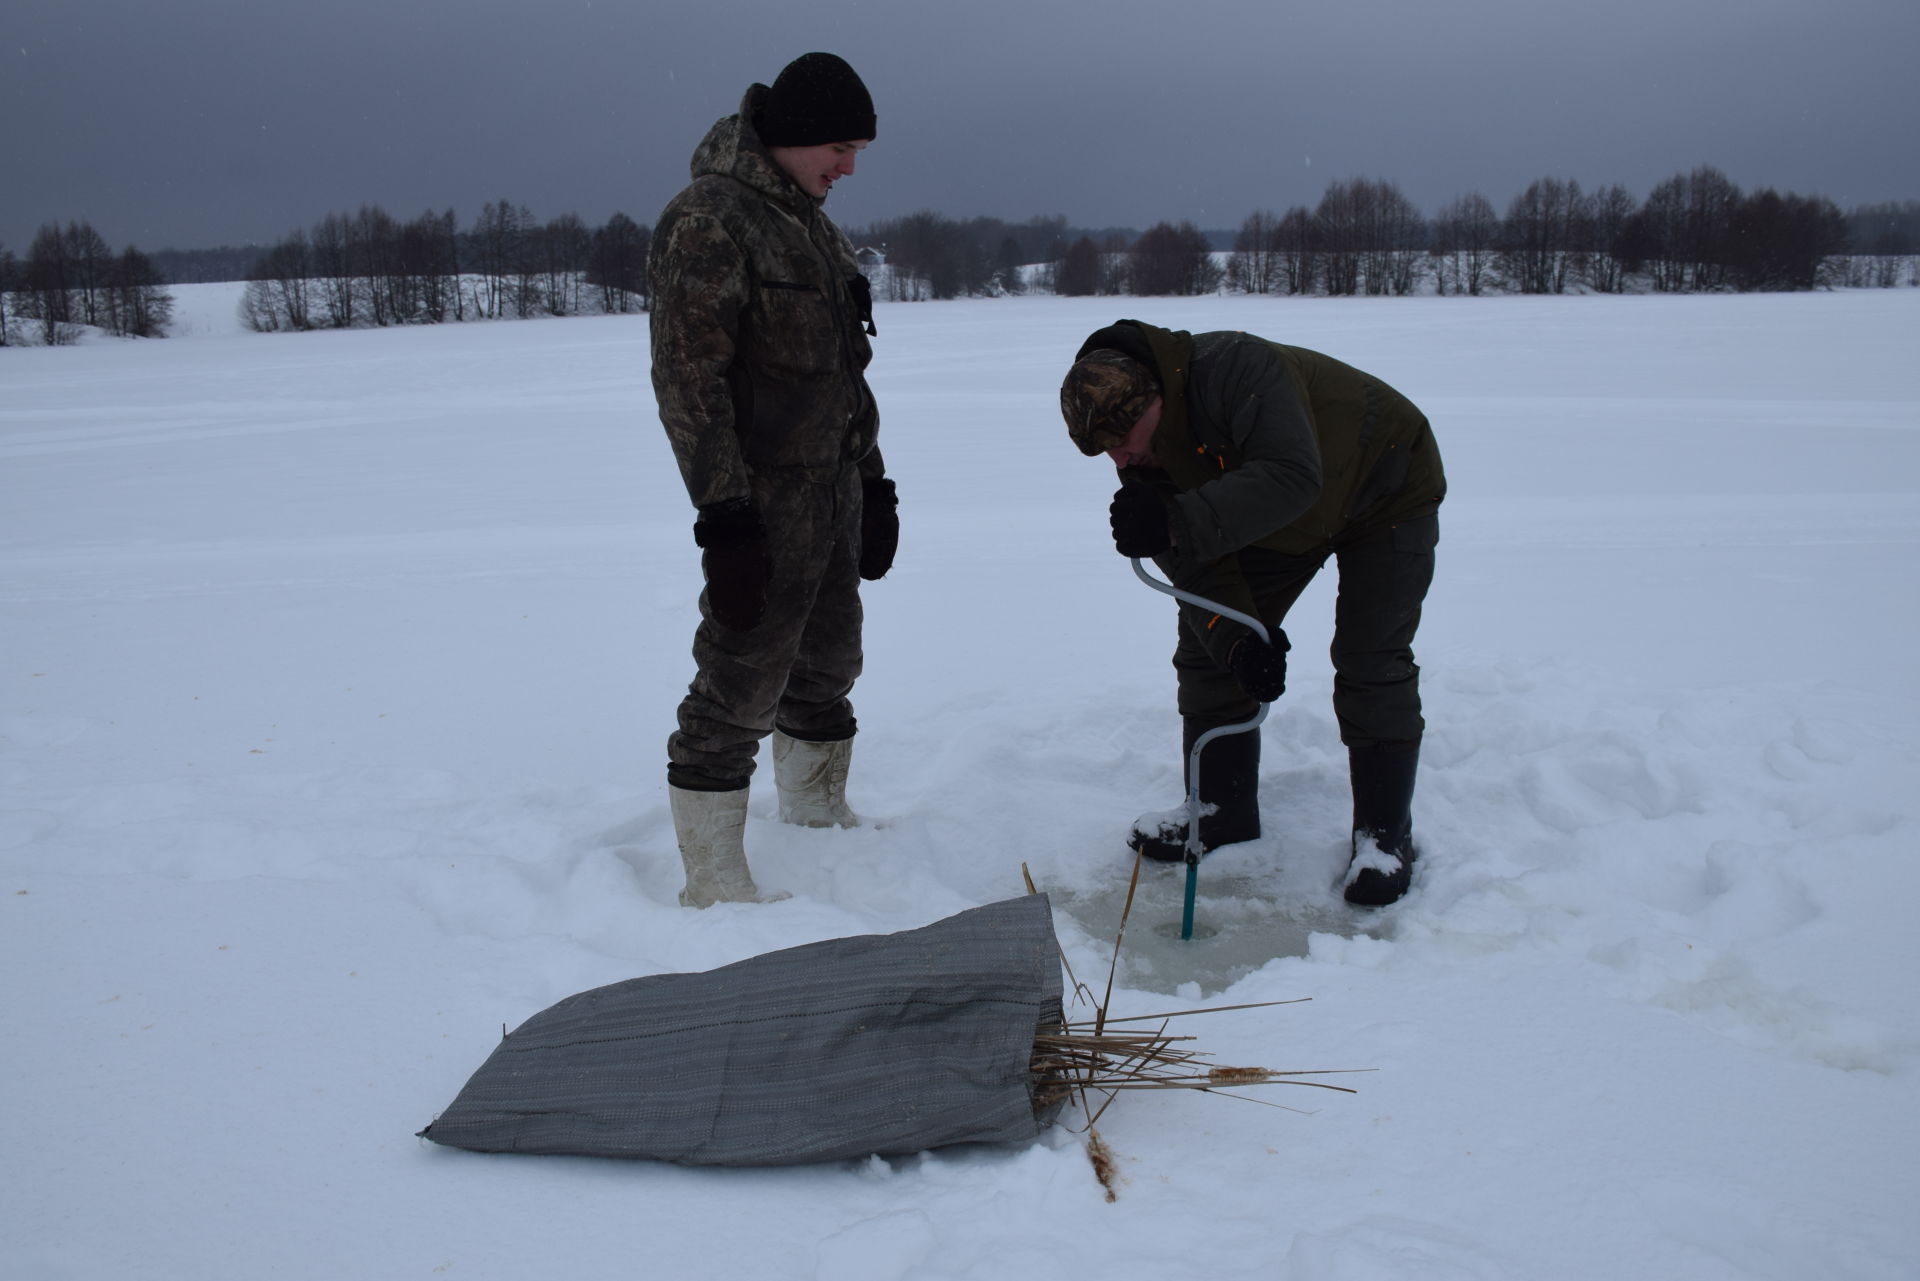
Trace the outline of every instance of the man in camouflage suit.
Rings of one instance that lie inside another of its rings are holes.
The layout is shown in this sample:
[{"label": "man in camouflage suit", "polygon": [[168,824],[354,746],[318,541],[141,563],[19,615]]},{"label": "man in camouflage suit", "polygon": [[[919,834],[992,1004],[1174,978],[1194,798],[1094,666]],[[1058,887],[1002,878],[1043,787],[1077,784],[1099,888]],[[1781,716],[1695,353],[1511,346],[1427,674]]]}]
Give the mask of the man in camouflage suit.
[{"label": "man in camouflage suit", "polygon": [[[1284,691],[1286,639],[1279,625],[1317,571],[1333,556],[1340,576],[1331,654],[1335,671],[1333,705],[1349,758],[1354,820],[1345,898],[1363,907],[1393,903],[1408,890],[1415,853],[1410,810],[1424,724],[1411,645],[1432,576],[1445,479],[1429,423],[1415,405],[1379,379],[1324,355],[1239,332],[1188,334],[1125,319],[1088,337],[1063,383],[1060,399],[1071,437],[1085,455],[1107,454],[1123,480],[1109,511],[1117,549],[1130,557],[1152,557],[1174,586],[1263,621],[1272,644],[1242,624],[1183,602],[1175,657],[1186,755],[1207,729],[1244,721]],[[1259,733],[1254,731],[1216,738],[1202,751],[1200,840],[1204,850],[1258,837]],[[1185,857],[1185,814],[1170,823],[1153,814],[1136,823],[1129,842],[1141,855],[1170,862]]]},{"label": "man in camouflage suit", "polygon": [[693,155],[691,184],[669,203],[656,225],[650,259],[652,378],[662,420],[698,518],[693,528],[706,582],[693,649],[698,668],[669,741],[669,794],[687,881],[680,901],[700,908],[719,901],[768,901],[751,877],[742,844],[749,781],[759,740],[772,733],[780,818],[810,826],[855,825],[844,791],[855,721],[848,694],[862,667],[860,580],[881,578],[891,565],[898,532],[895,494],[876,445],[878,413],[863,372],[871,357],[872,302],[845,235],[821,211],[825,196],[877,132],[872,100],[853,68],[830,53],[808,53],[787,66],[772,85],[751,85],[738,112],[715,123]]}]

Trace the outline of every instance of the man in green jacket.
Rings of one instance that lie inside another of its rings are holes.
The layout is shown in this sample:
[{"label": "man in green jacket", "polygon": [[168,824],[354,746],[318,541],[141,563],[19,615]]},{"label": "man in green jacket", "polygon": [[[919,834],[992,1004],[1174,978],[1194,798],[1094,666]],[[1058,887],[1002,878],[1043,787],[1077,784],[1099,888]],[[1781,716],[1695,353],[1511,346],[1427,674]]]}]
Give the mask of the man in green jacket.
[{"label": "man in green jacket", "polygon": [[693,528],[706,582],[693,649],[698,668],[669,741],[668,792],[687,881],[680,900],[688,906],[767,899],[752,877],[742,847],[749,781],[759,741],[771,733],[780,818],[808,826],[855,825],[844,796],[855,720],[848,695],[862,667],[860,580],[883,577],[892,563],[898,531],[895,494],[876,445],[879,415],[864,376],[873,332],[871,300],[848,241],[822,210],[823,200],[877,133],[872,98],[852,67],[830,53],[798,57],[769,85],[750,86],[737,113],[715,123],[693,155],[691,184],[670,202],[657,222],[650,257],[652,379],[661,417],[698,519]]},{"label": "man in green jacket", "polygon": [[[1060,400],[1070,435],[1083,454],[1109,456],[1123,480],[1110,509],[1116,547],[1123,555],[1152,558],[1174,586],[1265,622],[1271,644],[1242,624],[1183,602],[1175,657],[1185,752],[1210,728],[1244,721],[1284,691],[1287,611],[1330,556],[1340,578],[1331,655],[1335,671],[1333,706],[1348,753],[1353,801],[1351,856],[1344,894],[1358,906],[1385,906],[1407,892],[1414,858],[1410,811],[1423,722],[1412,643],[1431,578],[1445,481],[1438,451],[1425,415],[1387,383],[1327,356],[1236,331],[1189,334],[1125,319],[1088,337],[1063,383]],[[1200,775],[1201,844],[1205,850],[1258,837],[1259,735],[1255,731],[1216,738],[1204,749]],[[1136,822],[1129,844],[1146,857],[1172,862],[1185,856],[1186,821],[1153,815]]]}]

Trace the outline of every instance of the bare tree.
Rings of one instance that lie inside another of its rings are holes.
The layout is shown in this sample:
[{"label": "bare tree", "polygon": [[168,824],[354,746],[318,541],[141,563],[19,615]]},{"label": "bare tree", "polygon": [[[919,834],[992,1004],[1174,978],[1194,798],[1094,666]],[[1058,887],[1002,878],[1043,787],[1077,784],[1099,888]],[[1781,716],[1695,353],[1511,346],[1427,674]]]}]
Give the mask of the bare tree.
[{"label": "bare tree", "polygon": [[1288,295],[1311,294],[1320,273],[1321,252],[1319,226],[1313,215],[1304,206],[1293,206],[1283,215],[1277,227],[1280,278]]},{"label": "bare tree", "polygon": [[1062,296],[1091,296],[1099,292],[1100,276],[1100,254],[1091,238],[1082,235],[1069,246],[1059,264],[1055,277],[1055,292]]},{"label": "bare tree", "polygon": [[1485,287],[1499,237],[1500,220],[1491,203],[1480,193],[1474,192],[1458,197],[1442,209],[1433,222],[1430,251],[1434,261],[1436,282],[1440,292],[1479,296]]},{"label": "bare tree", "polygon": [[1375,218],[1368,250],[1368,294],[1390,292],[1396,296],[1408,296],[1417,287],[1427,238],[1427,223],[1413,204],[1395,184],[1383,181],[1374,183],[1373,204]]},{"label": "bare tree", "polygon": [[[883,256],[886,266],[874,280],[882,295],[898,302],[964,296],[1006,296],[1034,288],[1051,289],[1069,240],[1063,215],[1034,219],[1012,225],[994,217],[976,217],[958,222],[926,209],[907,216],[848,230],[855,247]],[[1027,267],[1037,264],[1041,270],[1029,274]]]},{"label": "bare tree", "polygon": [[1426,237],[1425,220],[1394,183],[1361,178],[1335,182],[1328,187],[1314,213],[1321,270],[1329,295],[1410,293],[1416,285]]},{"label": "bare tree", "polygon": [[1687,177],[1686,237],[1685,245],[1693,272],[1692,287],[1697,290],[1714,290],[1726,287],[1730,280],[1730,262],[1732,255],[1733,216],[1741,200],[1741,190],[1718,170],[1710,166],[1700,166]]},{"label": "bare tree", "polygon": [[965,296],[988,296],[999,292],[998,275],[1000,257],[995,248],[996,242],[1005,238],[1006,224],[995,218],[978,217],[953,225],[958,250],[959,292]]},{"label": "bare tree", "polygon": [[1665,292],[1714,290],[1727,285],[1732,215],[1740,200],[1740,190],[1717,169],[1703,165],[1687,174],[1674,176],[1654,188],[1636,218],[1632,233],[1636,256],[1644,255],[1654,289]]},{"label": "bare tree", "polygon": [[1371,185],[1362,180],[1332,182],[1323,194],[1313,214],[1319,251],[1321,273],[1329,296],[1352,296],[1359,292],[1363,268],[1363,257],[1373,217],[1370,205],[1373,193]]},{"label": "bare tree", "polygon": [[1680,292],[1686,287],[1686,269],[1680,257],[1684,220],[1683,178],[1675,177],[1656,185],[1631,219],[1622,239],[1622,258],[1628,272],[1644,271],[1649,284],[1657,292]]},{"label": "bare tree", "polygon": [[592,246],[592,236],[576,213],[567,213],[556,217],[537,230],[532,242],[540,279],[540,290],[544,311],[555,316],[578,314],[582,309],[581,288]]},{"label": "bare tree", "polygon": [[382,327],[406,322],[412,314],[411,281],[400,268],[398,261],[398,223],[379,205],[363,205],[347,225],[347,249],[352,285],[362,305],[362,313],[373,325]]},{"label": "bare tree", "polygon": [[71,282],[72,268],[67,255],[67,245],[58,225],[49,223],[39,228],[29,249],[21,280],[20,313],[39,322],[41,341],[48,346],[73,342],[75,336]]},{"label": "bare tree", "polygon": [[409,319],[429,323],[443,323],[451,313],[455,319],[463,318],[463,292],[459,286],[459,242],[454,212],[450,209],[440,215],[428,210],[398,229],[394,269],[406,279],[404,291]]},{"label": "bare tree", "polygon": [[1597,292],[1618,293],[1624,291],[1630,255],[1627,239],[1637,203],[1624,186],[1614,184],[1590,193],[1585,198],[1582,225],[1585,239],[1582,246],[1585,283]]},{"label": "bare tree", "polygon": [[1790,193],[1787,199],[1791,210],[1797,201],[1797,212],[1793,213],[1798,258],[1791,260],[1795,267],[1789,278],[1796,288],[1811,288],[1825,280],[1831,281],[1829,273],[1836,259],[1844,259],[1851,249],[1851,234],[1844,217],[1830,200],[1822,196],[1795,197]]},{"label": "bare tree", "polygon": [[523,216],[524,210],[501,200],[484,206],[470,233],[471,265],[477,276],[475,287],[475,309],[481,316],[491,319],[505,315],[513,303],[514,285],[524,253],[524,243],[530,218]]},{"label": "bare tree", "polygon": [[1573,257],[1582,200],[1578,182],[1546,178],[1534,181],[1510,204],[1502,230],[1499,264],[1501,272],[1513,289],[1525,294],[1563,294],[1574,266]]},{"label": "bare tree", "polygon": [[1248,215],[1236,234],[1234,248],[1227,261],[1226,274],[1229,286],[1247,293],[1266,294],[1278,288],[1281,276],[1280,217],[1269,210],[1261,210]]},{"label": "bare tree", "polygon": [[1130,239],[1117,230],[1102,236],[1099,246],[1097,293],[1104,296],[1128,293],[1130,277]]},{"label": "bare tree", "polygon": [[[115,258],[104,239],[85,221],[69,222],[64,229],[55,223],[44,224],[36,234],[24,266],[10,266],[0,310],[39,321],[41,341],[51,346],[73,342],[81,325],[94,326],[120,335],[136,331],[157,336],[171,302],[160,287],[164,283],[145,256],[130,250],[131,257]],[[133,271],[143,283],[131,295],[119,285]],[[130,302],[136,305],[131,320],[124,308]]]},{"label": "bare tree", "polygon": [[1025,257],[1018,240],[1010,234],[1002,238],[996,253],[992,276],[992,286],[994,291],[1011,296],[1016,296],[1026,291],[1022,269],[1025,264]]},{"label": "bare tree", "polygon": [[1768,188],[1745,197],[1731,213],[1728,265],[1730,283],[1738,290],[1809,290],[1820,282],[1825,261],[1845,252],[1848,240],[1846,221],[1835,206],[1823,197],[1803,197],[1793,193],[1782,196]]},{"label": "bare tree", "polygon": [[520,319],[527,319],[541,313],[545,307],[540,245],[541,229],[529,207],[523,204],[516,209],[515,216],[520,232],[514,247],[515,252],[509,264],[510,273],[509,294],[514,316]]},{"label": "bare tree", "polygon": [[87,221],[68,222],[63,235],[63,252],[67,263],[72,319],[87,325],[104,327],[107,295],[114,256],[103,237]]},{"label": "bare tree", "polygon": [[1008,225],[996,219],[978,218],[961,223],[925,209],[902,218],[876,224],[864,231],[859,240],[866,245],[884,245],[888,267],[885,290],[893,300],[941,299],[1006,292],[1018,285],[1018,260],[1026,254],[1016,247],[1010,256],[1004,242],[1015,237]]},{"label": "bare tree", "polygon": [[164,337],[172,316],[173,296],[166,288],[164,278],[148,257],[133,246],[128,246],[114,261],[108,278],[107,305],[111,331],[126,336],[148,338]]},{"label": "bare tree", "polygon": [[241,304],[242,320],[252,329],[259,332],[312,329],[316,323],[313,311],[315,300],[314,277],[316,270],[306,231],[297,229],[261,256],[249,273]]},{"label": "bare tree", "polygon": [[593,235],[586,273],[587,282],[600,290],[601,311],[624,314],[645,308],[647,301],[646,265],[651,239],[650,230],[617,211]]},{"label": "bare tree", "polygon": [[892,290],[896,300],[949,299],[962,293],[962,252],[952,223],[930,210],[921,210],[884,225]]},{"label": "bare tree", "polygon": [[1218,287],[1221,272],[1212,259],[1210,246],[1205,236],[1190,222],[1182,222],[1177,226],[1163,222],[1152,227],[1133,244],[1130,255],[1129,292],[1138,295],[1164,295],[1191,296],[1211,292]]},{"label": "bare tree", "polygon": [[20,283],[20,264],[10,249],[0,244],[0,346],[9,346],[13,338],[8,322],[14,303],[14,294]]},{"label": "bare tree", "polygon": [[357,292],[354,283],[350,229],[348,221],[343,215],[330,213],[315,225],[310,241],[313,273],[318,284],[327,326],[334,328],[349,328],[354,324]]}]

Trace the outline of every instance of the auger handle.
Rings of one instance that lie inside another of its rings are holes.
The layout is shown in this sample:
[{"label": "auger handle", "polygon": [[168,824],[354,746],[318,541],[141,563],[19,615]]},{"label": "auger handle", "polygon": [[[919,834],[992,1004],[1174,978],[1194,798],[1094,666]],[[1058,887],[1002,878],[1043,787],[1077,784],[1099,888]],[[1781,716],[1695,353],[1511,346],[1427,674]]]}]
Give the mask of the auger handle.
[{"label": "auger handle", "polygon": [[[1203,851],[1198,833],[1200,817],[1199,783],[1201,754],[1205,746],[1218,737],[1257,729],[1267,716],[1270,704],[1261,703],[1256,714],[1246,722],[1214,728],[1203,733],[1194,743],[1188,765],[1188,831],[1184,861],[1187,869],[1181,932],[1182,940],[1191,940],[1197,887],[1197,870]],[[1141,581],[1158,591],[1247,626],[1266,643],[1271,641],[1269,630],[1259,619],[1173,586],[1149,574],[1139,557],[1130,558],[1134,571]]]}]

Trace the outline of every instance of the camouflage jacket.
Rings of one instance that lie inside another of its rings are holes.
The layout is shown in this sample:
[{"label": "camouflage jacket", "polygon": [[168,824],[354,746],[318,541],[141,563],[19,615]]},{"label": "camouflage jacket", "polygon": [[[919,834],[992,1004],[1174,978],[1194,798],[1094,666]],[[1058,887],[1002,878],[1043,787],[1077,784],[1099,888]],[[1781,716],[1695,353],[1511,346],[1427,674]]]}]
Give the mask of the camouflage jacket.
[{"label": "camouflage jacket", "polygon": [[822,201],[803,192],[772,159],[749,123],[767,89],[753,85],[739,112],[716,123],[693,154],[692,183],[668,204],[655,227],[650,258],[652,380],[662,420],[695,507],[750,496],[749,474],[781,468],[803,479],[828,481],[856,462],[865,476],[881,476],[884,468],[876,446],[878,414],[863,372],[870,359],[870,300],[846,237],[822,212]]}]

